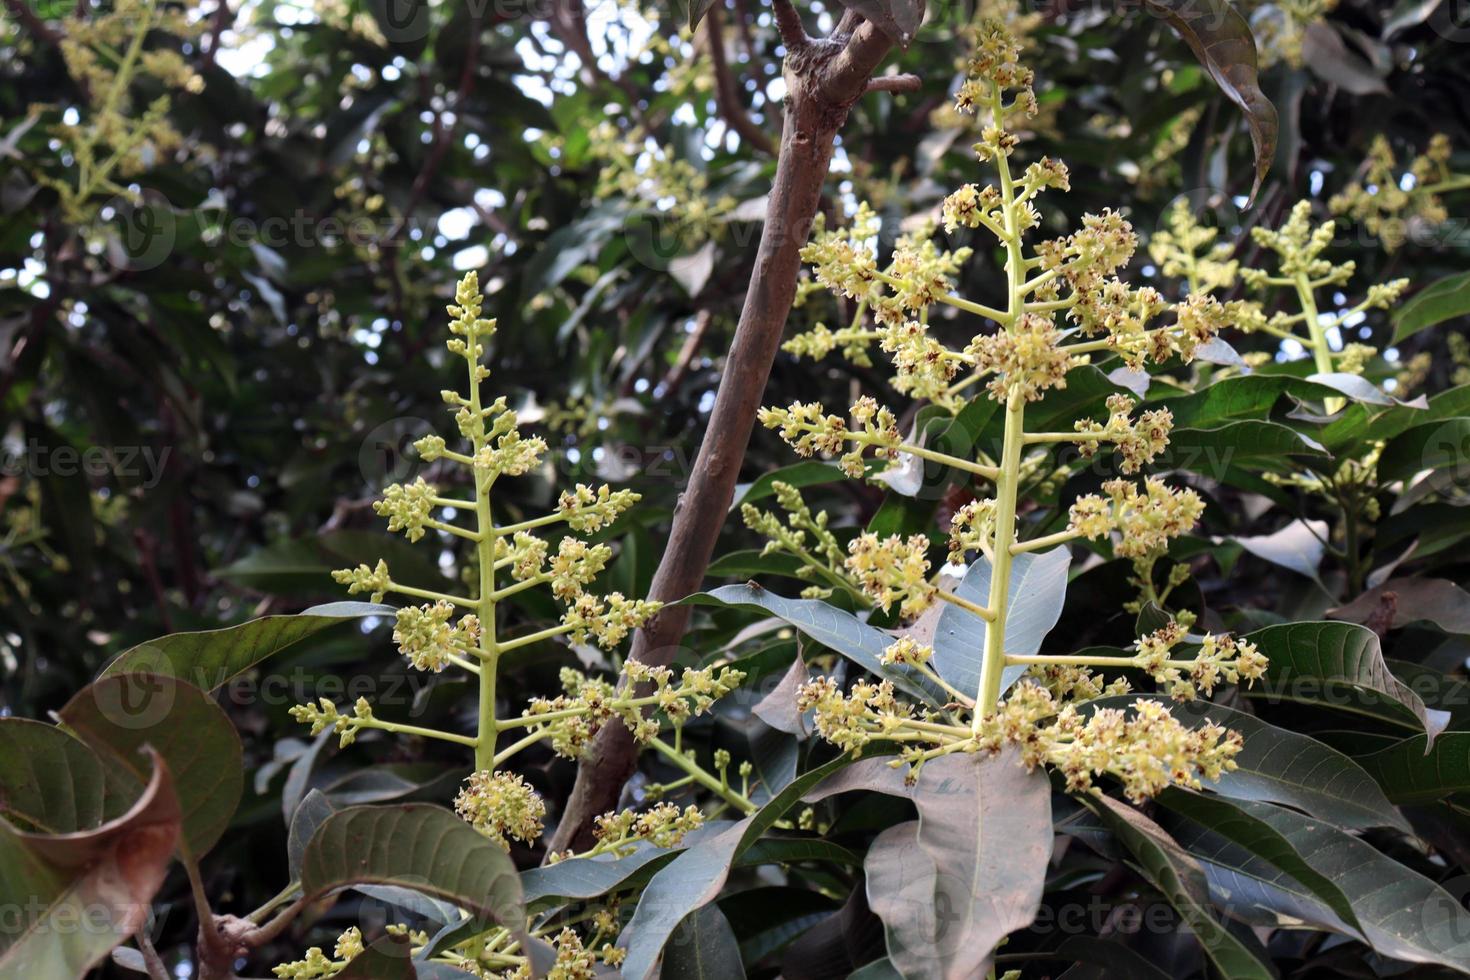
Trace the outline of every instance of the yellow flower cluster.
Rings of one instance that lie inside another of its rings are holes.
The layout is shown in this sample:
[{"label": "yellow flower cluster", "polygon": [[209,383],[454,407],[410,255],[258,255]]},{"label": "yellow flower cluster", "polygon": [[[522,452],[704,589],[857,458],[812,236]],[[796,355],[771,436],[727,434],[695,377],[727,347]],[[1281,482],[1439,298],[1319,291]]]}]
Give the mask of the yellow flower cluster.
[{"label": "yellow flower cluster", "polygon": [[1120,393],[1109,396],[1106,403],[1110,415],[1106,424],[1087,419],[1075,422],[1075,431],[1091,438],[1079,439],[1078,446],[1082,456],[1089,458],[1095,454],[1101,441],[1111,442],[1116,446],[1120,457],[1119,467],[1125,475],[1137,473],[1142,466],[1153,461],[1168,445],[1173,422],[1172,412],[1166,408],[1154,409],[1143,412],[1136,420],[1130,416],[1137,403],[1126,395]]},{"label": "yellow flower cluster", "polygon": [[1174,489],[1155,477],[1145,479],[1143,494],[1135,483],[1121,479],[1109,481],[1102,486],[1106,497],[1090,494],[1077,498],[1070,510],[1070,528],[1083,537],[1094,540],[1105,536],[1115,529],[1120,533],[1113,550],[1117,556],[1135,558],[1163,551],[1171,539],[1187,532],[1197,523],[1204,510],[1203,500],[1190,488]]},{"label": "yellow flower cluster", "polygon": [[886,611],[897,601],[900,605],[900,614],[906,618],[916,616],[929,606],[936,594],[936,586],[929,580],[928,537],[919,533],[905,538],[899,535],[880,537],[867,531],[850,541],[845,566],[847,570],[879,608]]},{"label": "yellow flower cluster", "polygon": [[952,515],[949,539],[949,562],[957,564],[963,564],[967,554],[975,550],[988,551],[994,537],[995,501],[990,499],[968,501]]},{"label": "yellow flower cluster", "polygon": [[359,927],[351,927],[341,934],[335,944],[332,957],[328,957],[321,947],[310,947],[302,960],[280,964],[274,967],[272,973],[283,980],[323,980],[336,975],[364,951],[363,937]]},{"label": "yellow flower cluster", "polygon": [[904,636],[888,646],[880,657],[880,662],[888,666],[902,665],[919,667],[927,664],[933,657],[933,647],[918,643],[910,637]]},{"label": "yellow flower cluster", "polygon": [[371,727],[374,717],[371,705],[365,698],[359,697],[354,704],[351,715],[343,714],[329,698],[322,697],[317,704],[308,703],[296,705],[289,709],[290,715],[298,722],[310,725],[311,735],[317,735],[324,731],[331,730],[339,734],[339,745],[344,748],[353,743],[363,727]]},{"label": "yellow flower cluster", "polygon": [[1207,294],[1234,286],[1239,270],[1239,262],[1232,258],[1235,250],[1230,242],[1217,242],[1219,229],[1199,224],[1187,197],[1180,196],[1166,215],[1167,228],[1155,231],[1148,243],[1149,254],[1166,277],[1186,279],[1191,295]]},{"label": "yellow flower cluster", "polygon": [[132,106],[129,94],[137,80],[147,78],[153,87],[195,93],[203,91],[203,82],[179,51],[158,44],[144,49],[149,34],[165,34],[193,43],[202,31],[203,19],[193,16],[193,2],[165,5],[155,0],[118,0],[106,9],[91,11],[88,16],[67,20],[60,46],[68,71],[89,102],[90,111],[79,125],[61,125],[52,130],[57,143],[69,150],[77,170],[76,184],[39,175],[42,182],[56,190],[68,217],[79,221],[88,218],[90,197],[98,193],[130,195],[126,180],[158,164],[186,144],[168,117],[172,102],[168,94],[160,95],[142,109]]},{"label": "yellow flower cluster", "polygon": [[[828,455],[840,455],[839,465],[847,475],[856,479],[864,476],[863,449],[872,446],[878,459],[895,460],[902,440],[894,414],[866,395],[852,405],[852,419],[857,428],[850,427],[847,422],[838,416],[825,413],[822,404],[796,402],[786,409],[767,407],[760,410],[758,418],[767,429],[779,429],[780,436],[801,456],[808,457],[819,452]],[[854,443],[852,450],[844,451],[848,442]]]},{"label": "yellow flower cluster", "polygon": [[622,856],[632,852],[638,843],[646,841],[659,848],[671,848],[679,846],[686,835],[703,826],[705,817],[697,807],[690,805],[681,810],[676,804],[661,802],[642,812],[626,810],[604,814],[595,819],[594,834],[599,852],[609,852]]},{"label": "yellow flower cluster", "polygon": [[511,838],[529,843],[540,837],[546,809],[544,802],[531,786],[518,774],[502,771],[480,770],[469,775],[454,802],[455,811],[467,822],[508,851]]},{"label": "yellow flower cluster", "polygon": [[994,374],[987,386],[992,398],[1003,403],[1013,390],[1029,401],[1040,400],[1047,389],[1065,387],[1065,375],[1074,362],[1061,345],[1061,334],[1052,317],[1029,313],[1022,316],[1014,328],[976,337],[966,350],[980,371]]},{"label": "yellow flower cluster", "polygon": [[896,699],[891,681],[876,682],[860,681],[853,684],[849,694],[845,696],[836,681],[826,677],[817,677],[798,690],[797,705],[801,711],[813,711],[813,726],[822,738],[845,751],[860,755],[864,746],[874,739],[896,731],[900,721],[913,717],[913,708]]},{"label": "yellow flower cluster", "polygon": [[1187,667],[1169,656],[1175,647],[1186,641],[1186,631],[1183,625],[1176,621],[1138,640],[1136,664],[1150,674],[1156,682],[1166,687],[1171,697],[1183,701],[1194,701],[1199,691],[1209,696],[1222,678],[1231,683],[1252,682],[1264,675],[1268,662],[1253,643],[1226,636],[1207,634],[1200,640],[1198,654]]},{"label": "yellow flower cluster", "polygon": [[746,675],[730,667],[685,668],[675,684],[673,671],[666,667],[652,667],[635,660],[626,661],[622,672],[630,684],[649,684],[653,690],[650,694],[620,696],[616,687],[607,681],[591,678],[568,667],[559,673],[564,693],[553,698],[535,698],[515,722],[526,727],[529,733],[544,735],[556,753],[575,760],[604,723],[617,716],[640,743],[656,738],[661,726],[657,718],[644,715],[644,709],[654,709],[676,725],[710,710],[716,701],[737,688]]},{"label": "yellow flower cluster", "polygon": [[424,536],[426,526],[433,526],[431,515],[436,505],[434,501],[438,492],[436,487],[420,478],[410,485],[392,484],[384,489],[382,499],[374,502],[373,507],[377,515],[389,517],[388,529],[392,532],[403,531],[410,542],[418,541]]},{"label": "yellow flower cluster", "polygon": [[861,587],[846,577],[844,570],[846,554],[828,525],[828,516],[825,510],[814,515],[797,488],[779,480],[772,485],[777,501],[787,515],[785,522],[773,512],[762,510],[750,503],[743,504],[741,510],[743,522],[767,540],[760,554],[764,557],[782,551],[803,561],[797,573],[804,578],[822,578],[828,585],[813,585],[802,592],[806,598],[824,598],[832,593],[832,585],[841,586],[857,593]]},{"label": "yellow flower cluster", "polygon": [[1395,154],[1386,137],[1377,136],[1370,147],[1362,179],[1332,197],[1328,204],[1334,214],[1347,216],[1361,223],[1369,232],[1380,237],[1386,250],[1392,252],[1404,244],[1415,221],[1432,226],[1445,222],[1449,216],[1441,195],[1447,191],[1470,187],[1470,176],[1455,174],[1448,169],[1453,147],[1445,134],[1436,134],[1431,139],[1424,153],[1414,158],[1402,174]]},{"label": "yellow flower cluster", "polygon": [[465,614],[456,625],[450,622],[454,613],[454,607],[450,602],[440,601],[435,603],[401,608],[397,612],[393,638],[400,651],[415,669],[440,672],[456,657],[472,656],[479,642],[480,626],[478,618],[472,614]]}]

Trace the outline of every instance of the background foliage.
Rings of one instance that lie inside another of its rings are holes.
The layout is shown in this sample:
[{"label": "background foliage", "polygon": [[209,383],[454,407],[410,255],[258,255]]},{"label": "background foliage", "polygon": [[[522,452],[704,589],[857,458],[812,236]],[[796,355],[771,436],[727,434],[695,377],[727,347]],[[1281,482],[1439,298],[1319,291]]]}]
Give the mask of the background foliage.
[{"label": "background foliage", "polygon": [[[57,186],[77,187],[76,135],[98,106],[67,66],[57,37],[98,11],[28,8],[17,0],[0,23],[0,253],[0,638],[6,714],[44,719],[121,651],[173,631],[215,628],[340,598],[327,570],[385,555],[429,586],[458,578],[465,556],[402,556],[367,506],[381,485],[419,471],[405,446],[428,429],[453,369],[439,348],[440,311],[462,269],[478,269],[500,327],[491,359],[500,384],[553,443],[556,487],[597,478],[642,491],[608,581],[632,595],[645,590],[707,415],[751,268],[780,123],[780,46],[769,8],[752,0],[717,1],[691,35],[683,11],[635,3],[451,3],[404,10],[371,1],[190,6],[146,35],[147,49],[177,51],[199,82],[137,81],[134,107],[167,93],[167,121],[181,137],[123,179],[143,202],[102,189],[70,208]],[[822,211],[834,222],[859,198],[890,218],[927,212],[974,173],[972,120],[949,109],[975,20],[1003,14],[1024,37],[1040,82],[1036,137],[1074,170],[1066,217],[1119,206],[1146,237],[1181,194],[1250,262],[1252,225],[1277,226],[1298,198],[1318,206],[1360,176],[1373,139],[1385,135],[1405,165],[1439,131],[1470,160],[1470,31],[1449,2],[1251,4],[1267,92],[1281,114],[1274,166],[1253,210],[1243,209],[1254,176],[1246,124],[1163,20],[1134,4],[933,4],[911,47],[889,60],[924,79],[921,91],[863,99],[845,127]],[[1429,459],[1463,475],[1469,365],[1463,278],[1440,287],[1439,312],[1462,314],[1418,333],[1380,312],[1359,323],[1366,342],[1391,351],[1368,371],[1396,397],[1431,394],[1431,411],[1353,405],[1334,423],[1304,418],[1301,353],[1262,335],[1228,337],[1238,350],[1270,353],[1270,366],[1213,397],[1150,389],[1176,406],[1175,468],[1198,474],[1212,493],[1206,523],[1173,554],[1195,573],[1173,604],[1240,632],[1329,617],[1375,626],[1392,674],[1448,719],[1436,773],[1459,766],[1458,780],[1415,789],[1414,732],[1396,699],[1352,686],[1308,704],[1261,698],[1232,706],[1358,758],[1428,846],[1378,828],[1364,841],[1461,897],[1470,863],[1465,847],[1467,598],[1462,590],[1470,512],[1452,481],[1403,496],[1372,487],[1378,518],[1350,545],[1338,503],[1262,479],[1291,453],[1328,471],[1370,439],[1390,438],[1405,477]],[[341,802],[445,801],[464,772],[463,759],[426,742],[365,738],[347,750],[305,736],[285,712],[296,701],[364,686],[404,714],[454,727],[463,691],[407,672],[377,619],[316,633],[222,690],[222,709],[245,740],[243,797],[203,867],[218,909],[243,913],[267,900],[288,876],[287,819],[313,787]],[[1195,939],[1175,929],[1122,931],[1117,918],[1170,892],[1162,857],[1130,842],[1089,817],[1077,816],[1076,837],[1046,884],[1048,904],[1100,903],[1102,921],[1071,937],[1038,928],[1001,952],[1044,955],[1036,976],[1080,960],[1186,977],[1205,969]],[[824,961],[860,967],[882,949],[882,933],[841,861],[773,882],[747,868],[719,903],[753,975],[819,976]],[[1397,249],[1359,222],[1340,224],[1333,259],[1354,259],[1365,283],[1408,274],[1417,289],[1467,268],[1469,205],[1450,196],[1450,220],[1417,227]],[[935,529],[965,497],[945,486],[904,501],[808,465],[797,471],[842,528]],[[1136,634],[1126,567],[1103,561],[1075,568],[1057,631],[1072,648],[1126,645]],[[690,661],[749,654],[757,688],[777,683],[799,641],[793,633],[747,636],[748,613],[711,607],[687,642]],[[1255,956],[1301,976],[1373,975],[1384,966],[1358,943],[1281,930]],[[883,385],[867,367],[781,357],[763,401],[845,401]],[[830,841],[855,853],[912,804],[875,794],[831,812]],[[186,957],[193,938],[186,883],[175,875],[160,894],[154,937],[167,958]],[[748,551],[760,544],[732,519],[710,585],[755,577],[795,594]],[[576,653],[550,645],[511,665],[508,697],[547,690]],[[262,953],[256,974],[351,919],[341,907]],[[747,699],[700,736],[748,752],[756,737]],[[774,436],[759,432],[744,465],[751,482],[791,460]],[[550,800],[564,797],[573,768],[545,757],[533,776]],[[1181,808],[1164,820],[1179,840],[1224,818]],[[795,327],[843,318],[824,293],[793,311]],[[982,255],[961,289],[981,296],[1002,274]],[[553,476],[520,483],[527,511],[553,500]],[[1387,614],[1374,587],[1412,575]],[[814,2],[803,9],[813,32],[841,13]],[[1175,289],[1140,251],[1137,276]],[[1056,417],[1082,413],[1083,378]]]}]

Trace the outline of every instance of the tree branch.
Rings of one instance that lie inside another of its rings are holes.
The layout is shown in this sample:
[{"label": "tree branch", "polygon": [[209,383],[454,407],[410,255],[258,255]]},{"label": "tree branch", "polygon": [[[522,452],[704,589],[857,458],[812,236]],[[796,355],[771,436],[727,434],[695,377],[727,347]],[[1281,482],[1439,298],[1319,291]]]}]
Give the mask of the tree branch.
[{"label": "tree branch", "polygon": [[[848,35],[837,32],[823,40],[809,39],[790,0],[775,0],[776,21],[788,53],[783,68],[787,93],[780,151],[752,276],[707,427],[686,488],[677,502],[668,541],[650,589],[650,598],[671,604],[700,588],[725,518],[796,288],[801,249],[808,238],[832,158],[835,137],[892,43],[871,24],[861,21]],[[590,847],[593,818],[616,806],[622,787],[636,766],[637,748],[626,728],[616,719],[603,727],[579,765],[576,783],[561,822],[547,850],[551,852]],[[688,625],[690,606],[668,605],[635,635],[630,657],[653,666],[672,662]]]},{"label": "tree branch", "polygon": [[45,23],[30,7],[26,0],[4,0],[4,6],[36,39],[53,46],[58,44],[62,36]]},{"label": "tree branch", "polygon": [[776,149],[767,135],[749,116],[742,100],[740,88],[727,62],[720,22],[720,12],[718,4],[708,10],[705,20],[707,41],[716,84],[716,101],[721,115],[729,125],[742,139],[761,152],[770,155],[775,155]]}]

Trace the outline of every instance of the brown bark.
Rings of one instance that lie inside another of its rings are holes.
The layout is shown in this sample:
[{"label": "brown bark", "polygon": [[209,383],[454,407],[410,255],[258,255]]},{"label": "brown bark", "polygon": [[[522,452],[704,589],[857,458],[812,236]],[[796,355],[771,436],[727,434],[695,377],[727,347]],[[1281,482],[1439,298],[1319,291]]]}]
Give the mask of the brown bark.
[{"label": "brown bark", "polygon": [[[787,53],[782,70],[788,90],[778,162],[751,280],[708,425],[686,488],[676,506],[668,543],[651,585],[650,597],[669,604],[699,590],[732,499],[734,488],[794,295],[800,266],[799,250],[807,240],[833,153],[834,139],[853,105],[870,87],[873,71],[890,50],[893,42],[869,22],[847,15],[829,38],[808,38],[789,0],[776,0],[776,18]],[[583,849],[591,844],[591,823],[594,817],[616,807],[621,790],[635,768],[637,749],[625,727],[615,721],[602,728],[579,766],[576,783],[549,850]],[[690,611],[688,606],[668,606],[635,636],[630,656],[647,664],[666,665],[673,660],[687,627]]]}]

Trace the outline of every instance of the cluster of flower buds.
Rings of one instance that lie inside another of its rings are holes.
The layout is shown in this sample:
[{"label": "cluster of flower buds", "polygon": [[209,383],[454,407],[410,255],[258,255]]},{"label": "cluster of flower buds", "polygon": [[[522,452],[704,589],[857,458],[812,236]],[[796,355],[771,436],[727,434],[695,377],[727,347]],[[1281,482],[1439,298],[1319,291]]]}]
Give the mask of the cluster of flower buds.
[{"label": "cluster of flower buds", "polygon": [[[1001,22],[986,20],[979,29],[975,50],[967,64],[967,77],[956,94],[955,107],[959,112],[972,113],[982,108],[993,107],[1006,91],[1017,91],[1011,106],[1002,106],[1002,116],[1011,111],[1019,111],[1028,116],[1036,114],[1037,104],[1032,87],[1034,79],[1033,71],[1020,64],[1022,45],[1011,31]],[[988,130],[984,144],[993,152],[1009,152],[1009,145]],[[995,118],[991,128],[1001,130],[1004,118]]]},{"label": "cluster of flower buds", "polygon": [[1102,486],[1106,496],[1090,494],[1079,497],[1071,506],[1069,528],[1080,536],[1092,540],[1105,537],[1116,529],[1120,538],[1114,542],[1114,553],[1120,557],[1137,558],[1166,550],[1169,540],[1187,532],[1197,523],[1204,510],[1203,500],[1190,488],[1174,489],[1158,478],[1148,477],[1142,494],[1135,483],[1122,479],[1109,481]]},{"label": "cluster of flower buds", "polygon": [[393,638],[400,651],[415,669],[439,672],[449,665],[454,657],[473,656],[479,642],[480,624],[477,616],[468,613],[453,624],[454,606],[445,600],[429,604],[401,608],[397,612]]},{"label": "cluster of flower buds", "polygon": [[322,980],[334,976],[346,967],[351,961],[364,952],[365,947],[361,930],[357,927],[352,927],[341,933],[335,944],[332,956],[328,957],[321,947],[310,947],[302,960],[280,964],[273,968],[273,975],[284,980]]},{"label": "cluster of flower buds", "polygon": [[689,805],[682,810],[674,803],[660,802],[642,813],[630,809],[601,815],[595,819],[594,834],[597,843],[595,851],[623,856],[633,851],[640,842],[648,842],[657,848],[671,848],[679,846],[687,835],[703,826],[704,816],[697,806]]},{"label": "cluster of flower buds", "polygon": [[994,537],[995,501],[991,499],[977,499],[965,503],[952,515],[949,539],[949,563],[963,565],[967,554],[976,550],[988,552]]},{"label": "cluster of flower buds", "polygon": [[1194,729],[1185,727],[1160,702],[1144,699],[1136,700],[1130,709],[1100,708],[1085,716],[1072,704],[1059,704],[1046,688],[1022,682],[1003,704],[1001,710],[983,723],[982,746],[996,752],[1006,744],[1018,745],[1028,766],[1046,765],[1063,774],[1069,793],[1097,792],[1094,779],[1106,774],[1120,781],[1126,797],[1140,803],[1175,785],[1199,789],[1203,779],[1214,780],[1237,767],[1234,759],[1244,743],[1240,735],[1208,720]]},{"label": "cluster of flower buds", "polygon": [[[846,554],[828,524],[828,514],[824,511],[814,514],[796,487],[779,480],[771,485],[777,501],[788,517],[784,521],[772,511],[765,511],[748,502],[740,508],[745,525],[767,539],[761,553],[762,557],[782,552],[802,560],[798,573],[804,578],[822,577],[829,583],[841,582],[856,591],[860,587],[846,579],[843,570]],[[805,598],[823,598],[831,594],[831,586],[812,585],[802,593]]]},{"label": "cluster of flower buds", "polygon": [[1234,286],[1239,272],[1239,262],[1232,257],[1235,250],[1231,242],[1218,242],[1219,229],[1199,223],[1188,197],[1180,196],[1166,214],[1167,228],[1155,231],[1148,242],[1149,254],[1165,276],[1184,279],[1188,282],[1190,295],[1206,295]]},{"label": "cluster of flower buds", "polygon": [[534,698],[516,722],[525,726],[530,734],[542,733],[556,753],[572,760],[577,758],[603,724],[617,716],[641,744],[657,736],[661,727],[659,719],[644,714],[644,710],[652,707],[676,726],[711,709],[715,701],[735,690],[744,679],[744,672],[728,667],[685,668],[675,684],[675,676],[671,668],[650,666],[631,659],[624,664],[623,673],[629,685],[649,684],[652,694],[619,696],[617,688],[607,681],[588,677],[575,669],[563,668],[560,677],[564,693],[553,698]]},{"label": "cluster of flower buds", "polygon": [[873,362],[869,354],[869,345],[875,336],[874,332],[860,325],[832,330],[822,323],[818,323],[809,330],[792,337],[781,346],[783,350],[797,357],[805,357],[815,360],[823,359],[835,350],[840,349],[847,360],[860,367],[871,367]]},{"label": "cluster of flower buds", "polygon": [[1119,458],[1119,467],[1124,474],[1136,474],[1141,467],[1153,461],[1168,445],[1173,423],[1172,412],[1166,408],[1146,410],[1133,420],[1131,414],[1136,406],[1135,400],[1125,394],[1117,393],[1107,399],[1106,405],[1110,414],[1106,425],[1090,419],[1080,420],[1075,423],[1075,431],[1089,437],[1077,441],[1082,457],[1089,458],[1095,454],[1100,442],[1105,441],[1115,444]]},{"label": "cluster of flower buds", "polygon": [[1329,206],[1334,214],[1347,216],[1361,223],[1368,231],[1381,239],[1385,249],[1391,252],[1405,244],[1413,221],[1432,226],[1446,222],[1449,215],[1440,195],[1445,189],[1470,187],[1466,176],[1453,174],[1448,167],[1453,148],[1447,135],[1437,133],[1431,139],[1424,153],[1415,157],[1402,173],[1396,156],[1387,138],[1380,134],[1371,144],[1362,179],[1330,198]]},{"label": "cluster of flower buds", "polygon": [[1028,401],[1040,400],[1047,389],[1065,386],[1065,376],[1074,363],[1062,346],[1060,331],[1051,317],[1038,314],[1024,314],[1012,328],[976,337],[966,350],[980,371],[994,374],[987,387],[992,398],[1003,403],[1012,392],[1017,392]]},{"label": "cluster of flower buds", "polygon": [[814,727],[821,737],[841,749],[858,756],[870,741],[897,730],[900,723],[914,715],[911,706],[897,699],[891,682],[856,681],[846,696],[835,681],[826,677],[817,677],[798,690],[797,705],[801,711],[812,711]]},{"label": "cluster of flower buds", "polygon": [[921,644],[908,636],[903,636],[887,647],[879,658],[883,665],[922,667],[932,659],[933,653],[932,646]]},{"label": "cluster of flower buds", "polygon": [[846,570],[878,607],[886,612],[897,602],[904,619],[920,615],[932,602],[938,590],[929,577],[930,562],[927,556],[929,541],[926,535],[916,534],[906,538],[900,535],[881,537],[866,531],[851,540],[845,562]]},{"label": "cluster of flower buds", "polygon": [[469,775],[454,802],[455,810],[466,821],[487,837],[508,850],[512,838],[529,844],[541,836],[546,809],[545,803],[532,787],[518,774],[502,771],[481,770]]},{"label": "cluster of flower buds", "polygon": [[1186,626],[1176,620],[1138,640],[1135,664],[1144,670],[1176,700],[1191,701],[1201,692],[1208,696],[1222,678],[1229,683],[1252,682],[1264,675],[1268,662],[1253,643],[1224,635],[1206,634],[1199,642],[1199,649],[1192,662],[1170,657],[1174,648],[1188,641]]},{"label": "cluster of flower buds", "polygon": [[1356,270],[1353,261],[1336,264],[1322,256],[1335,232],[1335,223],[1331,221],[1312,227],[1310,202],[1304,200],[1293,207],[1289,217],[1279,230],[1257,227],[1251,231],[1257,243],[1277,254],[1279,274],[1253,268],[1241,269],[1241,278],[1249,287],[1259,290],[1283,286],[1295,289],[1302,309],[1297,313],[1278,312],[1268,320],[1261,314],[1251,321],[1237,324],[1247,329],[1263,327],[1280,336],[1291,338],[1294,325],[1305,320],[1311,336],[1297,339],[1315,354],[1320,370],[1360,372],[1376,350],[1360,343],[1334,354],[1328,346],[1327,333],[1368,309],[1388,309],[1398,302],[1410,284],[1406,277],[1370,286],[1363,301],[1334,315],[1319,315],[1314,290],[1326,286],[1346,286]]},{"label": "cluster of flower buds", "polygon": [[[872,446],[878,459],[892,460],[897,457],[902,440],[894,413],[865,395],[852,405],[852,418],[856,429],[838,416],[827,414],[819,403],[794,403],[787,409],[768,407],[761,409],[758,418],[767,429],[779,429],[780,436],[801,456],[808,457],[819,452],[828,455],[840,455],[839,465],[848,476],[857,479],[864,477],[863,450]],[[847,442],[853,443],[853,447],[847,451]]]},{"label": "cluster of flower buds", "polygon": [[353,743],[362,728],[371,727],[374,717],[371,705],[365,698],[359,697],[354,704],[352,714],[342,714],[330,698],[322,697],[317,704],[308,703],[296,705],[289,709],[290,715],[298,722],[310,725],[311,735],[317,735],[324,731],[331,730],[339,734],[339,745],[344,748]]}]

